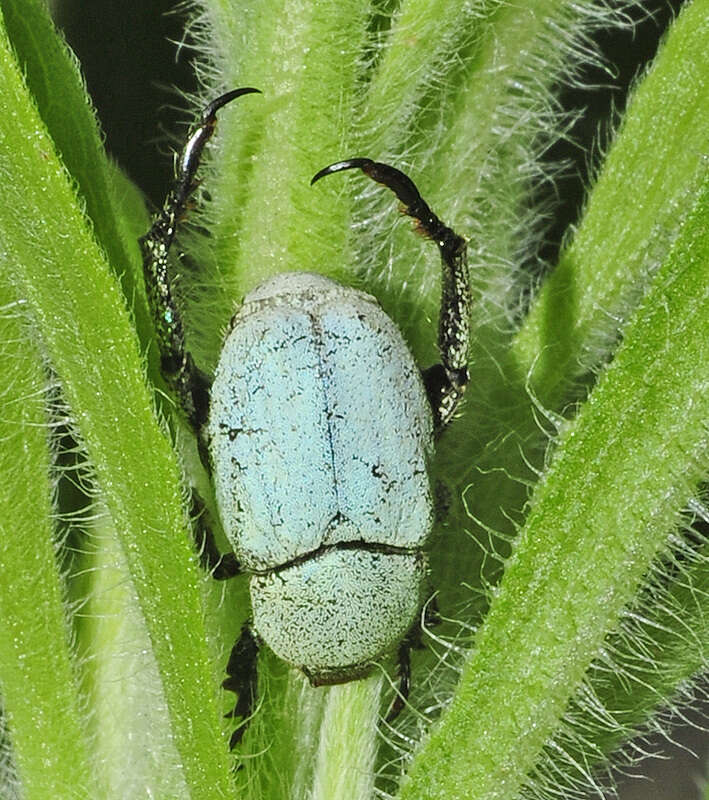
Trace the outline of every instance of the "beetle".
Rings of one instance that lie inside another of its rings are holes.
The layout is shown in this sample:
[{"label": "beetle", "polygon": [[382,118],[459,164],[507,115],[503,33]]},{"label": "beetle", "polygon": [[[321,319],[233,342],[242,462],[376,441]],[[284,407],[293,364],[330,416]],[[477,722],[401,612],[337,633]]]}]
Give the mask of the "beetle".
[{"label": "beetle", "polygon": [[219,554],[200,497],[193,493],[198,542],[203,563],[219,581],[244,572],[250,575],[251,615],[232,650],[223,686],[239,696],[231,715],[242,720],[231,736],[230,747],[239,743],[253,710],[257,688],[256,656],[263,642],[284,661],[300,669],[315,687],[363,678],[380,658],[398,649],[399,691],[387,719],[396,717],[409,694],[410,650],[419,637],[426,565],[423,549],[434,519],[428,472],[434,441],[450,421],[468,383],[470,293],[466,242],[432,212],[409,177],[392,166],[363,157],[332,163],[314,175],[311,184],[333,173],[354,168],[393,191],[420,232],[438,245],[442,263],[442,292],[438,336],[441,363],[420,371],[399,330],[372,296],[308,271],[277,275],[251,291],[231,321],[213,379],[198,368],[186,347],[181,316],[174,295],[167,259],[176,231],[198,182],[196,176],[203,150],[215,129],[218,110],[238,97],[259,91],[249,87],[229,91],[207,105],[183,150],[174,184],[147,234],[141,238],[145,282],[165,377],[198,439],[201,457],[214,482],[217,508],[233,553]]}]

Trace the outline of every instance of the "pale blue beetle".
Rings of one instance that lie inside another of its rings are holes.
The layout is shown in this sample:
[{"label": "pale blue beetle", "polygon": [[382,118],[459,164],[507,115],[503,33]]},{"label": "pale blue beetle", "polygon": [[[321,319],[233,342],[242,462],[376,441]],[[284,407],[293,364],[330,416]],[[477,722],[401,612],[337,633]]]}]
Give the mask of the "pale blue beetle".
[{"label": "pale blue beetle", "polygon": [[212,471],[221,523],[235,552],[220,556],[206,524],[201,503],[195,492],[202,559],[217,580],[249,572],[253,617],[232,650],[224,685],[239,695],[232,715],[245,718],[230,739],[232,748],[241,738],[255,699],[258,644],[263,640],[279,657],[302,670],[314,685],[340,683],[365,676],[377,660],[398,646],[400,690],[388,718],[399,712],[409,691],[409,650],[418,634],[425,564],[422,548],[434,518],[427,469],[435,438],[451,418],[467,384],[470,297],[465,240],[436,218],[408,177],[391,166],[362,158],[338,162],[320,171],[311,182],[331,173],[354,167],[393,190],[422,233],[437,242],[444,266],[438,340],[442,363],[420,373],[398,329],[371,296],[312,273],[296,272],[276,276],[249,293],[230,325],[213,382],[197,368],[185,347],[181,318],[173,297],[168,268],[168,251],[194,188],[202,150],[215,129],[217,111],[236,97],[258,90],[245,88],[226,93],[207,106],[182,155],[177,180],[151,230],[142,239],[146,285],[161,350],[163,369],[199,439],[203,462]]}]

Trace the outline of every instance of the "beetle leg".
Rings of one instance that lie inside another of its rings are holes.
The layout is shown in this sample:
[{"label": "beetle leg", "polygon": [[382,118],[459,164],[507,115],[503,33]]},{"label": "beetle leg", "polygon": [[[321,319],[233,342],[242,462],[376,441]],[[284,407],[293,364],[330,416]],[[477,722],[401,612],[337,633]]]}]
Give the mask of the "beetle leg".
[{"label": "beetle leg", "polygon": [[221,554],[217,547],[207,510],[201,497],[196,490],[192,488],[192,514],[193,530],[200,559],[201,566],[216,580],[226,580],[241,573],[241,566],[233,552]]},{"label": "beetle leg", "polygon": [[222,684],[223,688],[236,693],[238,697],[234,709],[225,715],[228,718],[241,717],[243,720],[230,736],[230,750],[234,748],[241,740],[248,726],[254,707],[257,694],[258,681],[257,668],[257,659],[259,647],[259,640],[251,629],[250,623],[246,622],[242,627],[240,636],[232,649],[227,666],[227,677]]},{"label": "beetle leg", "polygon": [[384,720],[388,723],[393,722],[399,715],[403,709],[409,697],[411,681],[411,667],[410,654],[412,648],[419,648],[421,644],[421,630],[420,625],[416,623],[399,645],[398,654],[398,671],[399,685],[397,693]]},{"label": "beetle leg", "polygon": [[357,167],[371,179],[390,188],[403,205],[403,212],[415,219],[418,231],[438,244],[442,262],[442,290],[438,332],[438,344],[442,362],[424,371],[423,377],[433,412],[436,435],[443,430],[452,417],[469,380],[468,357],[470,330],[470,308],[471,302],[467,258],[467,241],[441,222],[422,198],[413,181],[401,171],[389,165],[366,158],[353,158],[332,164],[319,171],[311,180],[311,184],[328,174]]},{"label": "beetle leg", "polygon": [[199,432],[208,417],[210,379],[195,364],[191,354],[185,347],[184,326],[174,295],[168,265],[169,251],[174,239],[177,227],[185,215],[190,197],[198,185],[196,175],[204,147],[213,134],[216,124],[216,112],[225,105],[241,95],[259,91],[252,88],[240,88],[222,95],[206,106],[197,127],[188,140],[181,156],[176,180],[166,199],[162,210],[155,219],[149,231],[139,240],[143,257],[144,275],[148,301],[153,318],[161,357],[161,368],[168,384],[175,392],[185,414],[195,431]]},{"label": "beetle leg", "polygon": [[[440,610],[438,604],[437,595],[433,595],[424,607],[424,626],[427,628],[434,627],[440,625],[442,621]],[[423,647],[421,639],[419,639],[419,646]]]},{"label": "beetle leg", "polygon": [[[398,650],[398,668],[399,688],[385,719],[387,723],[394,721],[403,709],[409,696],[411,681],[411,671],[410,654],[412,649],[423,649],[424,645],[422,640],[423,629],[419,619],[413,625],[401,643]],[[426,604],[424,608],[424,625],[429,628],[439,624],[441,619],[435,594]]]}]

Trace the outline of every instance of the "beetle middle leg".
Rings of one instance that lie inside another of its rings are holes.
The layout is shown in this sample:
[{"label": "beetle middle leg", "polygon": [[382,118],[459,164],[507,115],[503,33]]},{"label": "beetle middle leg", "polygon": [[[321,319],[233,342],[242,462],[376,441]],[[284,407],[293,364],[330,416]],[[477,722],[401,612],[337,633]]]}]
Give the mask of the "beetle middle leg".
[{"label": "beetle middle leg", "polygon": [[[412,649],[420,650],[424,648],[423,639],[423,627],[420,619],[414,623],[405,637],[400,644],[397,653],[398,668],[397,672],[399,683],[397,693],[385,718],[386,723],[391,723],[397,718],[405,706],[409,696],[411,683],[411,660],[410,655]],[[429,627],[439,624],[441,620],[435,594],[425,606],[424,611],[424,626]]]},{"label": "beetle middle leg", "polygon": [[467,258],[467,241],[439,219],[423,199],[413,181],[405,174],[392,166],[366,158],[353,158],[332,164],[319,171],[311,180],[311,184],[328,174],[356,167],[370,178],[392,190],[403,205],[403,212],[415,219],[418,230],[438,245],[443,266],[441,304],[437,339],[442,362],[424,371],[423,376],[434,417],[434,428],[438,436],[451,419],[468,383],[468,357],[470,333],[470,308],[471,302]]},{"label": "beetle middle leg", "polygon": [[385,718],[386,723],[392,723],[399,715],[403,709],[409,697],[411,680],[411,661],[410,657],[411,649],[420,646],[420,626],[417,626],[409,632],[399,645],[397,656],[398,666],[397,672],[399,681],[398,689]]},{"label": "beetle middle leg", "polygon": [[242,721],[232,734],[230,740],[230,750],[234,748],[241,740],[245,732],[254,709],[258,686],[257,661],[259,646],[259,640],[252,630],[250,623],[246,622],[242,627],[240,636],[232,649],[227,666],[227,678],[222,682],[222,687],[237,694],[237,701],[234,709],[226,714],[227,718],[241,717]]},{"label": "beetle middle leg", "polygon": [[217,547],[207,510],[201,497],[196,490],[192,488],[192,512],[193,528],[201,565],[216,580],[226,580],[242,573],[241,566],[233,552],[221,554]]}]

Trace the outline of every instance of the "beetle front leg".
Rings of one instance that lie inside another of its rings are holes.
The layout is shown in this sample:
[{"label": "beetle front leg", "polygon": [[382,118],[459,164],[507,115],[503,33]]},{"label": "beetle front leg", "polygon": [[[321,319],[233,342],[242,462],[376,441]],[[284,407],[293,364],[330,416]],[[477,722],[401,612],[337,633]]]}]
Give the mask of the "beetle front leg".
[{"label": "beetle front leg", "polygon": [[241,88],[220,96],[204,109],[198,126],[189,138],[180,159],[177,177],[161,211],[148,233],[140,239],[147,296],[155,327],[161,358],[161,367],[167,383],[175,392],[185,415],[196,432],[201,430],[208,416],[210,382],[208,376],[196,366],[191,354],[186,349],[183,323],[175,298],[168,266],[169,253],[178,226],[186,212],[189,199],[198,185],[196,177],[203,149],[215,130],[217,111],[238,96],[259,91],[252,88]]},{"label": "beetle front leg", "polygon": [[438,344],[442,362],[424,371],[423,376],[434,417],[435,433],[440,434],[452,417],[468,383],[468,357],[470,333],[470,308],[471,302],[467,258],[467,242],[439,219],[423,199],[413,181],[405,174],[392,166],[366,158],[354,158],[332,164],[319,171],[311,180],[311,184],[328,174],[357,167],[368,177],[392,190],[403,205],[403,212],[415,219],[418,230],[425,236],[436,242],[442,259],[442,290],[438,334]]},{"label": "beetle front leg", "polygon": [[248,726],[256,701],[258,686],[257,659],[259,648],[259,640],[251,629],[250,623],[246,622],[242,627],[240,636],[232,649],[227,666],[227,678],[222,682],[222,687],[237,694],[237,701],[233,710],[225,715],[228,718],[241,717],[243,720],[230,736],[230,750],[234,748],[241,740]]}]

